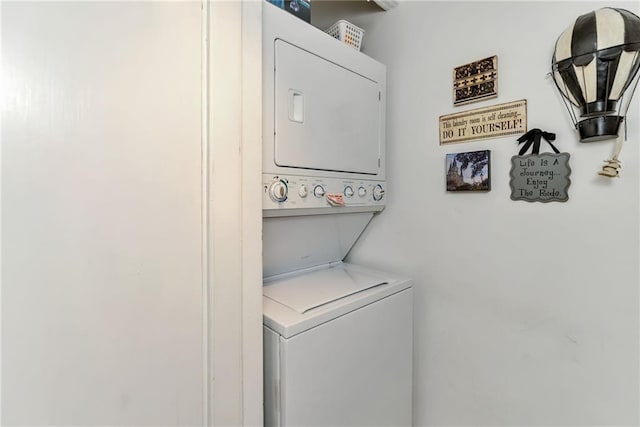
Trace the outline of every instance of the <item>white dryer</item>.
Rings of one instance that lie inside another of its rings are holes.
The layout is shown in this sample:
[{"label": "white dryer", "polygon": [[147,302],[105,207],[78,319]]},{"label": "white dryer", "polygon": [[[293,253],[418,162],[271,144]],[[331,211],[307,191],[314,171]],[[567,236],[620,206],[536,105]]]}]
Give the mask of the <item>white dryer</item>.
[{"label": "white dryer", "polygon": [[275,277],[265,281],[264,294],[265,408],[265,426],[410,426],[412,418],[412,289],[411,280],[344,263],[338,263],[332,266]]},{"label": "white dryer", "polygon": [[386,66],[270,4],[263,1],[263,271],[265,422],[266,427],[411,425],[412,401],[412,283],[409,279],[345,263],[345,258],[373,217],[384,209],[386,203],[385,134]]},{"label": "white dryer", "polygon": [[386,66],[274,6],[263,3],[263,50],[262,54],[263,76],[263,217],[290,216],[381,211],[386,201],[385,150]]}]

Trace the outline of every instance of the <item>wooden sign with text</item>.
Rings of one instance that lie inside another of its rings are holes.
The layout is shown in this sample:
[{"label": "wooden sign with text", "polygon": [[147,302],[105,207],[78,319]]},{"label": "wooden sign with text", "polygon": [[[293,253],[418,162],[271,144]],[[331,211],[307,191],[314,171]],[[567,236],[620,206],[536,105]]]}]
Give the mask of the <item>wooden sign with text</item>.
[{"label": "wooden sign with text", "polygon": [[439,116],[440,145],[465,142],[481,139],[516,135],[525,133],[527,129],[527,100],[518,101],[452,114]]}]

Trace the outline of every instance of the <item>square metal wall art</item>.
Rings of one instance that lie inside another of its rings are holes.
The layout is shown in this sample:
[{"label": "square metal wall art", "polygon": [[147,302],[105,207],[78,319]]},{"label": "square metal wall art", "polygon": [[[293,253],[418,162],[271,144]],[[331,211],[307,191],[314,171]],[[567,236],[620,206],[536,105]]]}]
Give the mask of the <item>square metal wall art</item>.
[{"label": "square metal wall art", "polygon": [[497,55],[496,55],[454,68],[453,73],[453,86],[454,106],[467,104],[473,102],[497,97],[498,83]]}]

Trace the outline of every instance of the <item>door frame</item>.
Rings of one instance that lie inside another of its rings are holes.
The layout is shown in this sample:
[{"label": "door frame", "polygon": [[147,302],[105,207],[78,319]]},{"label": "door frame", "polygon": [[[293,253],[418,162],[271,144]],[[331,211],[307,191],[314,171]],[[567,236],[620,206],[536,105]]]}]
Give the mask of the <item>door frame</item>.
[{"label": "door frame", "polygon": [[262,5],[260,1],[203,0],[203,145],[203,251],[204,305],[203,334],[206,381],[203,388],[205,425],[232,425],[263,426],[262,345],[262,238],[261,180],[262,108]]}]

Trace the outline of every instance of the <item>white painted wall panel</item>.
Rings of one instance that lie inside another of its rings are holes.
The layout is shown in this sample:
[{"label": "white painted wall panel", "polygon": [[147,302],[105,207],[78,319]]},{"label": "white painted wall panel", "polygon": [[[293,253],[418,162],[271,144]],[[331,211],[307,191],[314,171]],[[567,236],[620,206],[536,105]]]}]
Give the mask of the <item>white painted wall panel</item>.
[{"label": "white painted wall panel", "polygon": [[52,3],[2,2],[2,63],[3,69],[2,158],[2,425],[192,425],[202,423],[202,365],[201,190],[201,6],[199,2],[58,2]]},{"label": "white painted wall panel", "polygon": [[[364,51],[388,66],[387,169],[389,197],[386,210],[374,218],[349,257],[349,261],[415,277],[415,368],[414,423],[421,426],[466,425],[638,425],[639,379],[639,187],[639,95],[629,113],[629,140],[622,152],[623,169],[620,179],[608,180],[596,175],[604,159],[612,157],[614,141],[580,144],[551,78],[547,78],[556,37],[579,15],[604,6],[624,7],[638,13],[638,2],[404,2],[388,12],[377,12],[363,6],[357,13],[353,4],[316,2],[313,21],[328,23],[342,17],[365,29]],[[572,182],[567,203],[531,203],[510,201],[509,181],[510,157],[518,153],[515,138],[501,138],[443,147],[438,146],[438,119],[440,115],[525,98],[528,102],[529,126],[557,133],[557,146],[571,153]],[[457,108],[452,107],[452,68],[496,53],[499,58],[499,98]],[[492,153],[492,191],[487,194],[449,194],[445,192],[445,153],[490,149]]]}]

